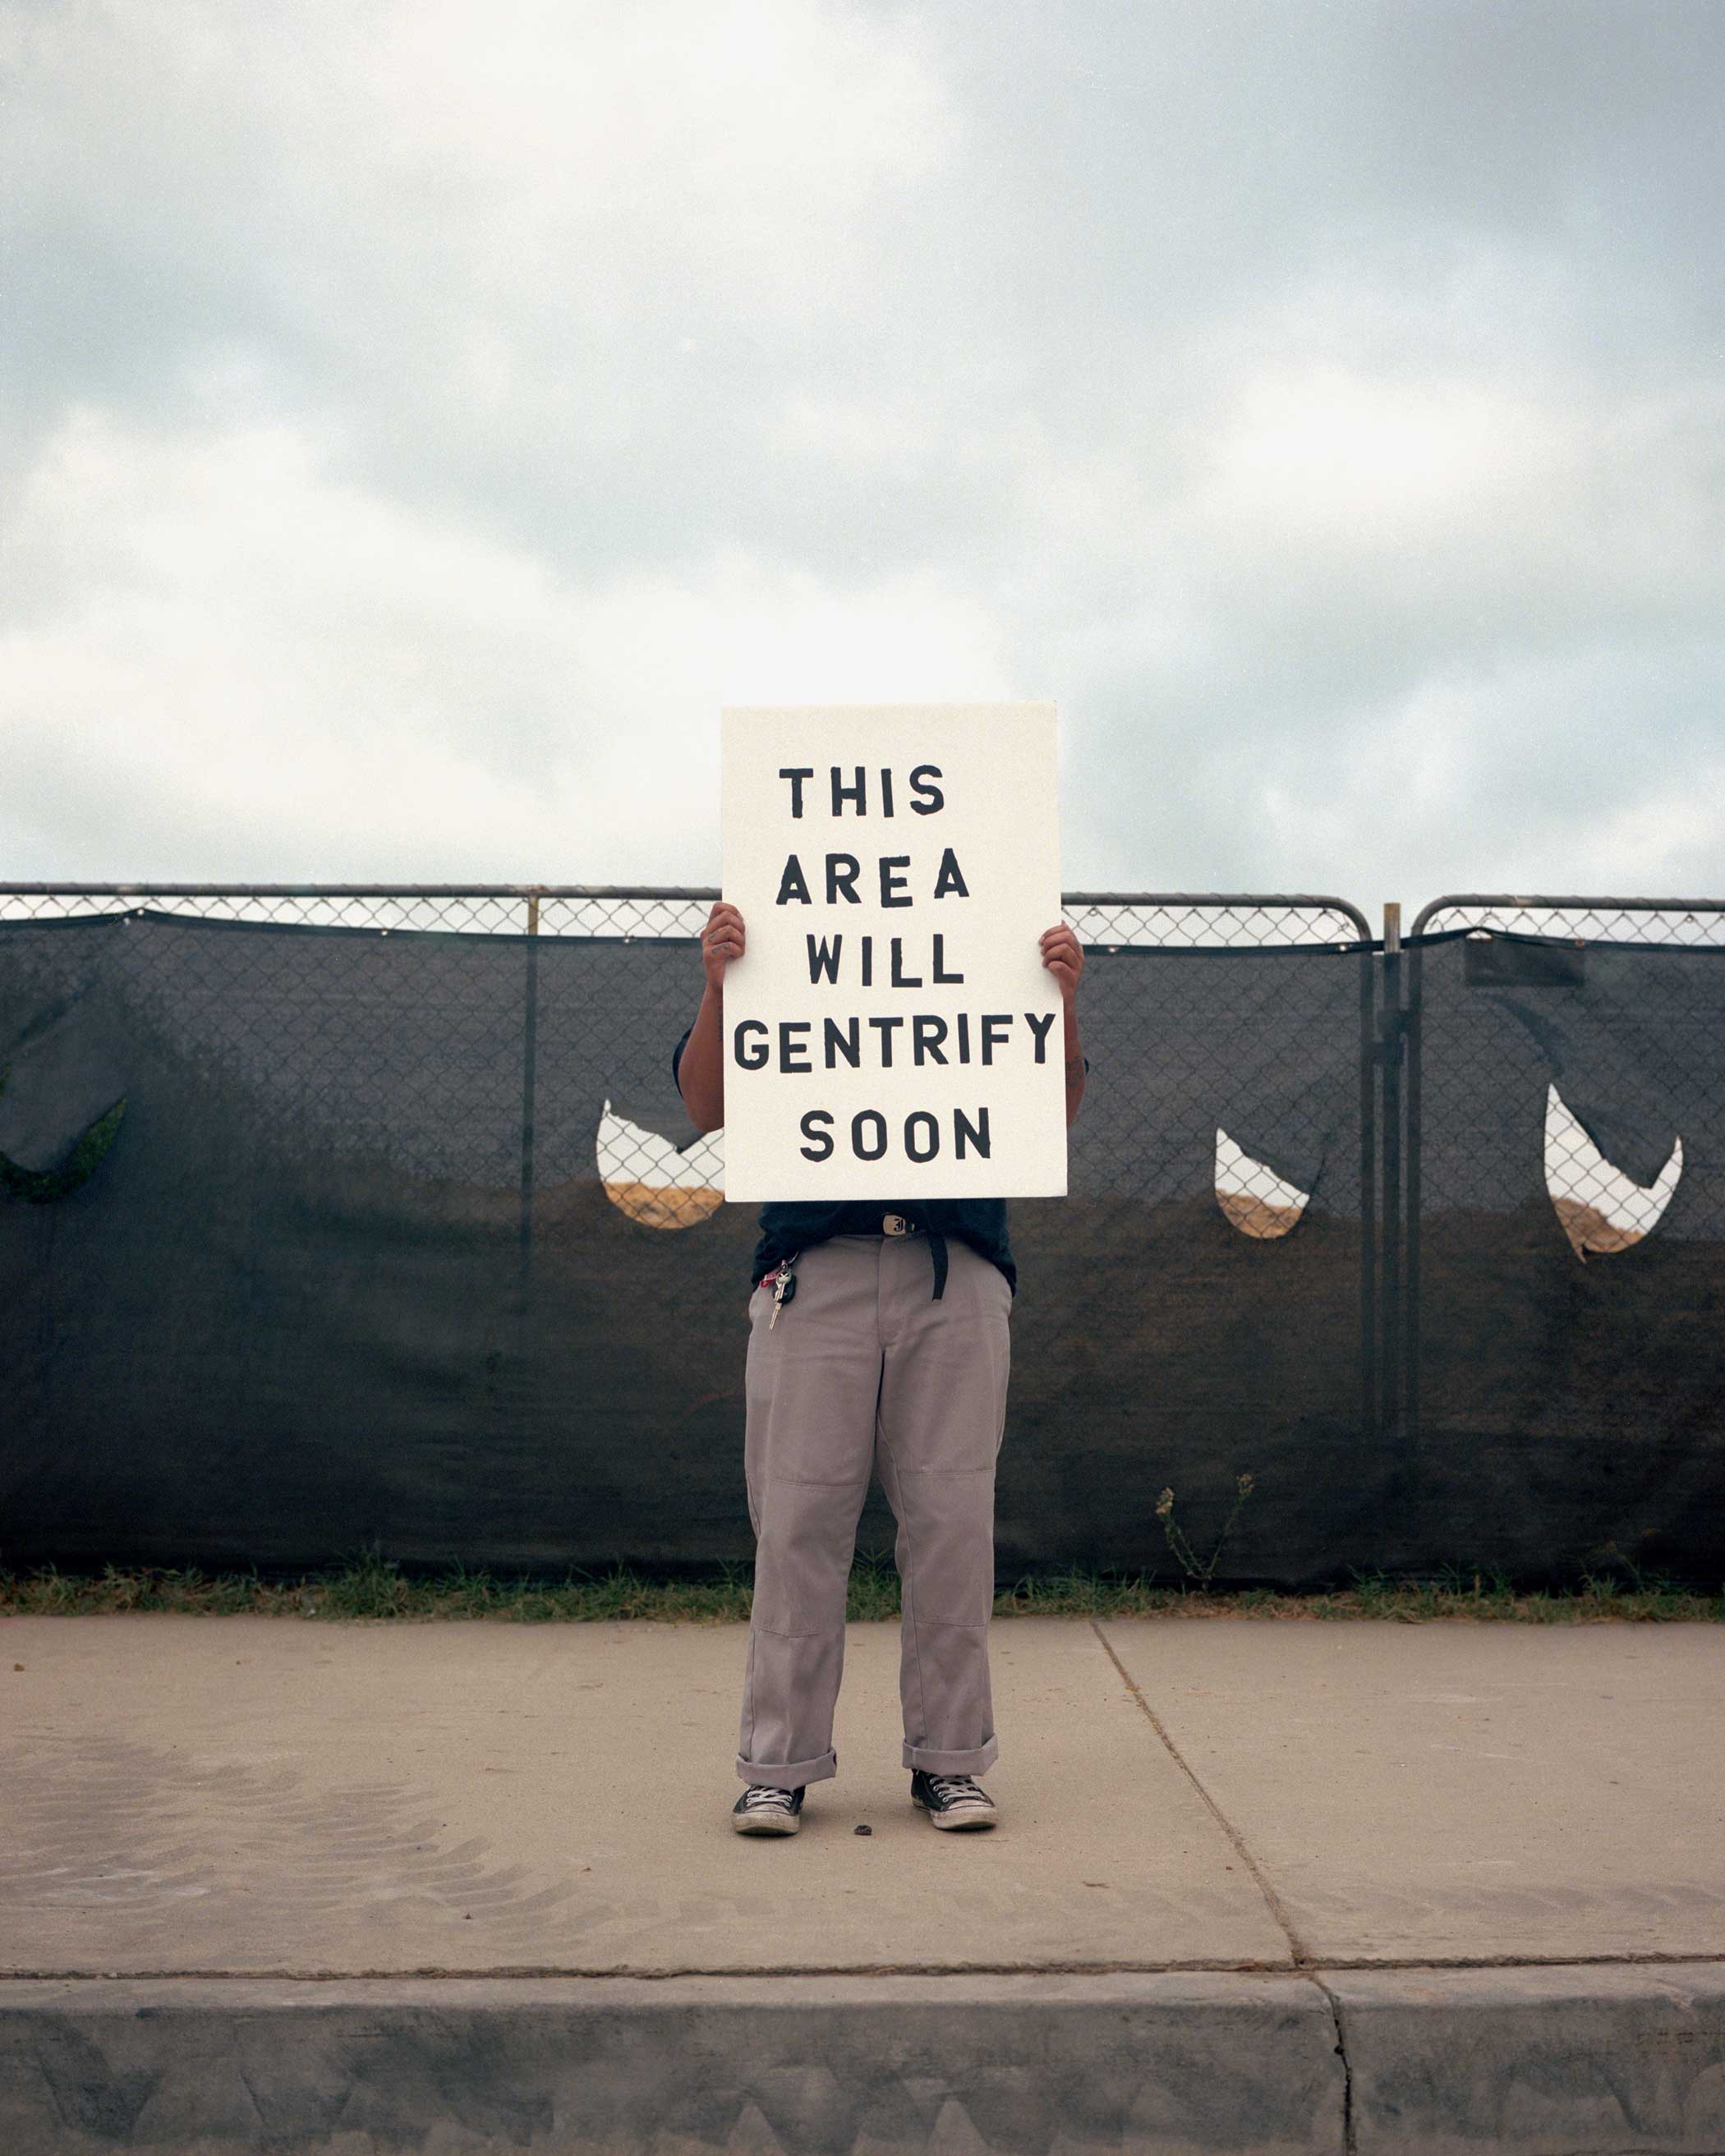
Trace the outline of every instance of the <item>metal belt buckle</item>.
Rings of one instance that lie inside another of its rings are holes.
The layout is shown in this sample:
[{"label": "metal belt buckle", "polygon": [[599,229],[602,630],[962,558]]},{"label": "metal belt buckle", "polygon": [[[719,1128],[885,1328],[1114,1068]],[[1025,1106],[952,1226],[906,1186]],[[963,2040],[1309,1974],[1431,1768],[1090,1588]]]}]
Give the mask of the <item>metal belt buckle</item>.
[{"label": "metal belt buckle", "polygon": [[895,1213],[889,1213],[882,1215],[882,1232],[888,1236],[902,1236],[914,1232],[911,1224],[905,1217]]}]

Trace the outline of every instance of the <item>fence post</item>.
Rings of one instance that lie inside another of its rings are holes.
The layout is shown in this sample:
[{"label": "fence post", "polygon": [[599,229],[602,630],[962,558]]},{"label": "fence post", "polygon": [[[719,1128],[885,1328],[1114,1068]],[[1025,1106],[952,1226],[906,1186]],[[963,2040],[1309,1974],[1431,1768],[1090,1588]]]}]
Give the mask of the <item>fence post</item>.
[{"label": "fence post", "polygon": [[1404,1429],[1410,1460],[1419,1439],[1420,1403],[1420,1394],[1421,1161],[1423,947],[1416,942],[1406,953],[1405,1004],[1404,1020],[1404,1243],[1401,1390]]},{"label": "fence post", "polygon": [[1378,1193],[1378,959],[1367,930],[1360,953],[1359,1019],[1360,1214],[1361,1227],[1359,1335],[1361,1429],[1367,1443],[1374,1443],[1380,1435],[1379,1350],[1378,1334],[1378,1275],[1380,1209]]},{"label": "fence post", "polygon": [[1380,1393],[1385,1435],[1395,1438],[1402,1435],[1402,1392],[1403,1127],[1402,1065],[1404,1025],[1400,904],[1389,901],[1384,908],[1384,991],[1378,1023],[1383,1114],[1382,1179],[1384,1209],[1381,1328],[1379,1338]]},{"label": "fence post", "polygon": [[526,964],[524,998],[521,1132],[519,1211],[518,1291],[522,1313],[526,1311],[530,1287],[532,1229],[534,1130],[536,1069],[536,1016],[540,895],[536,891],[527,896]]}]

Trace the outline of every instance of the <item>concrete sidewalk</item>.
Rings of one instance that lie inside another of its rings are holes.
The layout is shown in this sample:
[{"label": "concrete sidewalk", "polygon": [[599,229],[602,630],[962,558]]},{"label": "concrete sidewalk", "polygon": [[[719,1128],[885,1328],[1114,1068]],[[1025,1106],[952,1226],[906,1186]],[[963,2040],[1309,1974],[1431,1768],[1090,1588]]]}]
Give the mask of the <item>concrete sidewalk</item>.
[{"label": "concrete sidewalk", "polygon": [[852,1627],[836,1738],[839,1776],[812,1789],[793,1841],[737,1838],[727,1822],[745,1635],[741,1627],[333,1625],[249,1617],[6,1620],[0,1644],[0,2146],[11,2156],[85,2149],[652,2151],[1725,2151],[1725,1629],[1008,1620],[993,1630],[1002,1825],[988,1835],[939,1835],[911,1807],[898,1754],[896,1627]]}]

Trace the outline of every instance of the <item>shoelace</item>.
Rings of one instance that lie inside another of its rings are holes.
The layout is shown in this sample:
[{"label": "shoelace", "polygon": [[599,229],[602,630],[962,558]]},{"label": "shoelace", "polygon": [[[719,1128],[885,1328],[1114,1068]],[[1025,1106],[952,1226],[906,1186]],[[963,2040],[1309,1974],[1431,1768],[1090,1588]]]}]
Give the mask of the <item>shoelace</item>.
[{"label": "shoelace", "polygon": [[992,1802],[972,1777],[932,1774],[929,1779],[931,1787],[938,1794],[949,1794],[960,1798],[967,1798],[977,1803],[992,1807]]},{"label": "shoelace", "polygon": [[793,1801],[793,1792],[773,1785],[751,1785],[746,1789],[743,1802],[745,1811],[770,1809],[790,1810]]}]

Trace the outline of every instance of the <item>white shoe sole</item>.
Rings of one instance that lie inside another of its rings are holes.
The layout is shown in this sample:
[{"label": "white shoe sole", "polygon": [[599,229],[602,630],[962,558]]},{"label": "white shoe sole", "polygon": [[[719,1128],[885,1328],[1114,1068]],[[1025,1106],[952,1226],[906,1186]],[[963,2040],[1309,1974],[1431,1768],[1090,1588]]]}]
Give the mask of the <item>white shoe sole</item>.
[{"label": "white shoe sole", "polygon": [[942,1830],[973,1830],[993,1828],[998,1823],[998,1813],[982,1812],[968,1808],[956,1813],[940,1813],[918,1799],[912,1799],[915,1808],[925,1812],[934,1827]]},{"label": "white shoe sole", "polygon": [[761,1815],[739,1815],[733,1812],[731,1822],[734,1831],[746,1835],[783,1837],[796,1834],[800,1830],[800,1815],[776,1818]]}]

